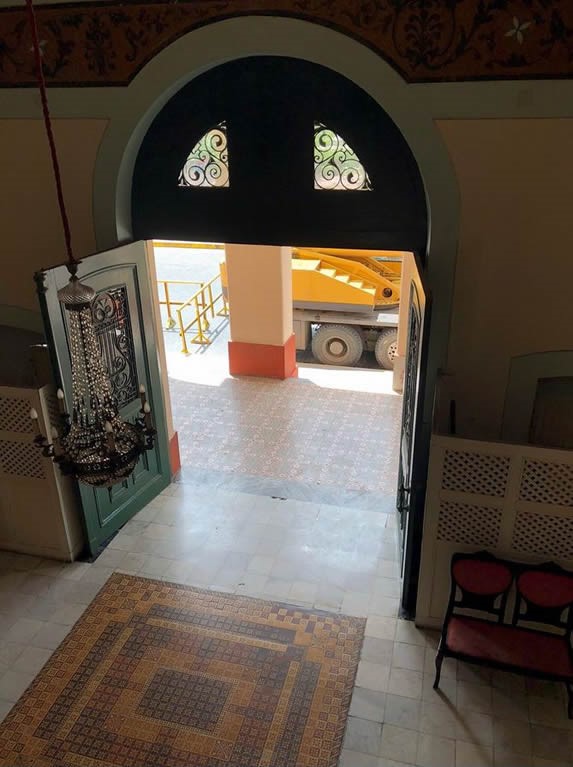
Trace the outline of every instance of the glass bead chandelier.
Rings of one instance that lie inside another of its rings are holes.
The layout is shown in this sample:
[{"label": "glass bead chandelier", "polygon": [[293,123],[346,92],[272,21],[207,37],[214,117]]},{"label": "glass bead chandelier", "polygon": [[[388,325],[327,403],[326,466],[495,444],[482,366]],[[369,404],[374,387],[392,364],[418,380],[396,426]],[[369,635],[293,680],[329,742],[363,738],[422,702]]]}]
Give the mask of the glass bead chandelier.
[{"label": "glass bead chandelier", "polygon": [[103,364],[92,315],[92,305],[97,293],[77,278],[78,262],[72,252],[70,229],[64,202],[60,173],[48,107],[41,52],[32,0],[26,0],[42,107],[68,255],[67,267],[70,274],[68,285],[58,291],[58,298],[65,311],[71,366],[72,401],[70,411],[66,409],[65,395],[60,388],[57,393],[60,425],[51,427],[51,441],[40,432],[37,412],[32,408],[30,415],[36,425],[35,443],[42,449],[44,456],[53,458],[63,473],[91,486],[108,488],[122,481],[132,473],[141,455],[153,447],[155,432],[152,423],[150,406],[146,399],[145,388],[140,386],[141,409],[133,424],[121,419],[117,401],[114,397],[108,374]]},{"label": "glass bead chandelier", "polygon": [[151,419],[151,410],[146,398],[144,386],[140,385],[141,411],[133,424],[123,420],[120,416],[117,402],[113,395],[108,375],[103,364],[92,317],[92,303],[97,294],[93,289],[80,281],[73,273],[68,284],[57,293],[66,313],[72,376],[72,412],[66,412],[65,396],[60,388],[57,393],[60,427],[52,426],[51,442],[39,432],[37,411],[32,410],[30,415],[36,423],[37,435],[35,439],[46,457],[52,457],[64,474],[69,475],[84,483],[98,487],[110,487],[123,480],[131,474],[144,451],[152,449],[155,432]]}]

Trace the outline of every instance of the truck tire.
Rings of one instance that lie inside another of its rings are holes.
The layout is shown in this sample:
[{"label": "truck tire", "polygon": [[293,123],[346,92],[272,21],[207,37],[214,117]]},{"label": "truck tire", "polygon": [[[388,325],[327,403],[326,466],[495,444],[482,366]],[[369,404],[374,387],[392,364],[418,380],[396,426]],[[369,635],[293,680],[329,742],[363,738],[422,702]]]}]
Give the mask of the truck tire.
[{"label": "truck tire", "polygon": [[392,328],[382,330],[376,342],[375,349],[375,357],[380,367],[391,371],[394,367],[394,361],[397,351],[397,330]]},{"label": "truck tire", "polygon": [[351,326],[335,324],[324,324],[319,326],[312,339],[312,351],[315,359],[324,364],[346,366],[353,366],[357,364],[362,355],[364,347],[362,336],[356,328]]}]

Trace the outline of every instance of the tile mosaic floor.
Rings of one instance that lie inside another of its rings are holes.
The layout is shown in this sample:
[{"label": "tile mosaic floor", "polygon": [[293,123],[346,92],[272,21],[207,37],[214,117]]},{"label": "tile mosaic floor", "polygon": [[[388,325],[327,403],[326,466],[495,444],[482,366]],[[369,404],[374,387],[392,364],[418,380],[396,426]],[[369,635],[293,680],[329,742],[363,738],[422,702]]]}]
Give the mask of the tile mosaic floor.
[{"label": "tile mosaic floor", "polygon": [[252,765],[307,765],[311,767],[329,767],[339,760],[365,626],[365,619],[288,606],[279,603],[118,573],[111,576],[86,612],[0,727],[0,765],[34,765],[44,767],[117,765],[121,767],[248,767]]},{"label": "tile mosaic floor", "polygon": [[374,392],[340,390],[317,385],[307,379],[292,379],[283,381],[255,378],[232,379],[227,377],[217,386],[170,379],[174,419],[179,435],[182,463],[195,469],[284,480],[295,480],[314,487],[335,488],[362,493],[394,494],[396,487],[398,444],[402,397]]},{"label": "tile mosaic floor", "polygon": [[183,482],[172,486],[127,524],[96,562],[69,565],[4,553],[0,554],[0,713],[6,714],[110,575],[119,571],[242,594],[286,601],[303,606],[367,617],[366,631],[340,767],[484,767],[562,767],[573,764],[573,726],[566,717],[562,688],[445,660],[440,693],[432,690],[434,651],[438,635],[416,629],[413,624],[398,618],[399,575],[394,514],[306,501],[274,499],[266,495],[219,488],[204,482]]}]

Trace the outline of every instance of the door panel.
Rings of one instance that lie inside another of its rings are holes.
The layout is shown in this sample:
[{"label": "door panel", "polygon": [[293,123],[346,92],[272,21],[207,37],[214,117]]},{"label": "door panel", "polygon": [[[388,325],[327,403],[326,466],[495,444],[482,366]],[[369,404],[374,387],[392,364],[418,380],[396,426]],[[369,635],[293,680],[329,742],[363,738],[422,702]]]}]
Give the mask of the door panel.
[{"label": "door panel", "polygon": [[[101,545],[170,482],[167,435],[154,332],[152,304],[144,243],[139,242],[85,258],[81,263],[78,274],[81,280],[93,287],[97,294],[93,306],[94,325],[99,342],[103,361],[119,404],[122,418],[133,422],[140,408],[139,384],[145,384],[157,432],[154,449],[144,454],[130,477],[111,488],[95,488],[79,483],[89,550],[94,555]],[[42,272],[43,286],[40,297],[47,338],[51,340],[51,354],[55,377],[65,391],[67,401],[71,402],[71,370],[67,339],[65,311],[57,298],[57,291],[67,283],[69,275],[64,265]]]},{"label": "door panel", "polygon": [[[135,237],[283,245],[287,243],[339,247],[362,245],[425,252],[427,237],[427,212],[423,185],[415,160],[399,129],[370,96],[344,77],[325,67],[296,59],[260,56],[240,59],[217,66],[191,80],[172,97],[154,119],[140,147],[134,171],[132,190],[132,224]],[[351,146],[370,175],[372,191],[327,191],[314,189],[314,125],[316,120],[337,133]],[[178,187],[177,179],[187,156],[199,137],[222,121],[227,123],[229,175],[229,188]]]},{"label": "door panel", "polygon": [[424,445],[424,433],[422,421],[422,408],[424,384],[425,357],[427,352],[429,322],[431,305],[419,271],[410,286],[407,347],[403,397],[402,429],[400,447],[397,504],[400,521],[403,588],[402,607],[407,612],[414,612],[419,564],[426,483],[428,445]]}]

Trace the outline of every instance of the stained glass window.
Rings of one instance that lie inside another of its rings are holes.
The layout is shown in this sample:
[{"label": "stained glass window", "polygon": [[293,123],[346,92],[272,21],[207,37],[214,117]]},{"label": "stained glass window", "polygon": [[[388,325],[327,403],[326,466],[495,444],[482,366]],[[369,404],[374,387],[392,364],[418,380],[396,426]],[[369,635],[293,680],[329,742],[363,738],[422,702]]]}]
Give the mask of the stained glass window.
[{"label": "stained glass window", "polygon": [[314,188],[318,190],[337,191],[348,191],[352,190],[363,191],[371,191],[372,187],[370,179],[366,170],[353,150],[342,137],[319,122],[315,121],[314,126]]},{"label": "stained glass window", "polygon": [[197,187],[216,188],[229,187],[229,174],[227,128],[226,122],[223,121],[203,135],[193,148],[179,174],[178,185],[182,187]]}]

